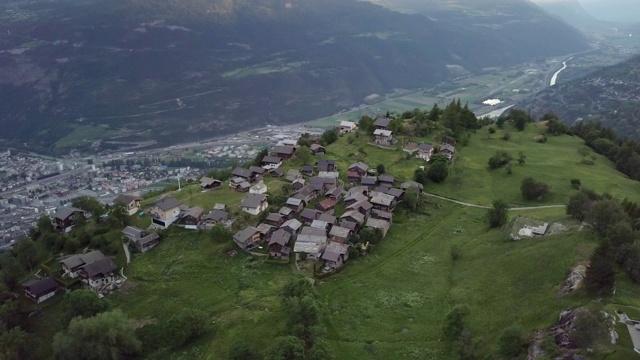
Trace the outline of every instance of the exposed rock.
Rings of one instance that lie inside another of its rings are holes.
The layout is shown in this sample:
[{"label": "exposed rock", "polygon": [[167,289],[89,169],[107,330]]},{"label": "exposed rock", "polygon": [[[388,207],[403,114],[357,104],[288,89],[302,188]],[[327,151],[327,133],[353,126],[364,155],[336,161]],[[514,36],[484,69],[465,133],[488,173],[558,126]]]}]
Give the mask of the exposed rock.
[{"label": "exposed rock", "polygon": [[572,269],[564,283],[562,287],[558,290],[557,295],[561,297],[571,293],[579,289],[583,286],[586,275],[587,267],[581,264]]}]

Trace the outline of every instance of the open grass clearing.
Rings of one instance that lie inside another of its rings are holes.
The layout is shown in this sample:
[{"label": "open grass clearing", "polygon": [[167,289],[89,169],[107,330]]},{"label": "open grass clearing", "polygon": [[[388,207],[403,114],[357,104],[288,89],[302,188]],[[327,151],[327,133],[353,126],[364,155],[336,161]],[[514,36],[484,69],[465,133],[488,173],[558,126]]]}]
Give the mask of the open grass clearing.
[{"label": "open grass clearing", "polygon": [[91,142],[102,139],[105,139],[117,133],[116,131],[110,130],[107,126],[95,125],[87,125],[85,126],[78,126],[70,133],[56,142],[54,147],[61,148],[84,146]]}]

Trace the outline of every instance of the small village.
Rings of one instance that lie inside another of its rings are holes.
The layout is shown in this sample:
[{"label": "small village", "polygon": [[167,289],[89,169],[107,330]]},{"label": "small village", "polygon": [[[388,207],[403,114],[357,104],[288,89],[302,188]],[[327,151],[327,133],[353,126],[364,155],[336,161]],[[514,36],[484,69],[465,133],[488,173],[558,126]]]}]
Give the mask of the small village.
[{"label": "small village", "polygon": [[[420,197],[424,188],[423,184],[412,180],[400,181],[392,174],[378,173],[378,169],[360,160],[340,169],[337,161],[326,157],[318,135],[305,138],[313,160],[299,166],[293,165],[302,146],[297,139],[282,139],[258,161],[260,166],[237,167],[232,169],[227,179],[216,179],[209,176],[201,177],[198,182],[200,192],[190,195],[191,201],[180,201],[173,192],[156,199],[145,200],[138,192],[119,194],[112,202],[112,206],[121,206],[126,215],[134,219],[150,218],[147,227],[130,225],[121,229],[121,238],[125,248],[143,254],[161,243],[163,230],[174,227],[195,231],[208,231],[215,227],[222,228],[231,235],[236,248],[230,254],[244,251],[271,261],[285,263],[294,261],[297,269],[310,272],[317,277],[326,277],[341,271],[353,254],[366,254],[371,242],[382,242],[393,225],[394,210],[409,196]],[[121,287],[127,279],[123,268],[119,269],[112,259],[97,249],[88,252],[62,256],[55,260],[60,264],[60,278],[79,281],[92,291],[102,296]],[[90,212],[71,206],[62,206],[51,217],[54,228],[62,234],[71,233],[79,220],[85,221],[93,217]],[[59,290],[59,284],[48,276],[24,284],[25,295],[38,303],[49,298]],[[371,145],[383,147],[397,143],[389,129],[390,119],[382,117],[376,120]],[[201,206],[191,206],[187,204],[200,197],[209,196],[213,199],[224,191],[238,195],[239,204],[214,203],[208,212]],[[434,145],[408,143],[401,149],[415,158],[428,162],[436,149]],[[340,137],[357,131],[357,123],[344,121],[334,130]],[[444,143],[436,148],[451,161],[455,150],[454,146]]]}]

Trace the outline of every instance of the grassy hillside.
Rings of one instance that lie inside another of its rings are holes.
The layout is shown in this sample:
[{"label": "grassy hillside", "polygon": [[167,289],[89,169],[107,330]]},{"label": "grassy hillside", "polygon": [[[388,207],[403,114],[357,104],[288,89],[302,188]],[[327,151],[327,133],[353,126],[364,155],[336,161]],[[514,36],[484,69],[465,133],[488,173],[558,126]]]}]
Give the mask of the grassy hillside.
[{"label": "grassy hillside", "polygon": [[[534,138],[542,133],[541,124],[531,124],[523,133],[507,127],[512,137],[508,142],[502,139],[503,130],[499,130],[489,138],[487,128],[479,130],[471,139],[469,145],[458,149],[458,155],[449,178],[443,185],[435,185],[428,187],[429,191],[473,203],[488,205],[494,200],[501,198],[512,204],[535,205],[539,202],[525,202],[520,195],[520,182],[527,176],[551,185],[551,194],[543,203],[550,204],[566,204],[573,191],[569,180],[576,178],[581,180],[582,186],[600,192],[607,192],[620,199],[627,197],[636,201],[640,200],[640,182],[634,181],[617,171],[613,163],[604,157],[591,152],[596,158],[594,165],[581,164],[582,156],[578,154],[577,149],[584,146],[584,141],[577,137],[563,136],[557,137],[549,136],[547,143],[537,143]],[[499,150],[508,151],[516,161],[520,150],[527,156],[525,165],[521,166],[514,160],[513,175],[508,175],[504,169],[489,170],[487,160]]]},{"label": "grassy hillside", "polygon": [[[397,214],[388,236],[367,256],[351,261],[343,272],[319,282],[317,289],[325,306],[326,339],[337,359],[453,359],[458,355],[442,338],[441,330],[445,315],[452,306],[465,304],[470,308],[469,324],[472,337],[478,341],[478,358],[495,352],[497,340],[504,328],[516,324],[528,332],[552,326],[562,310],[590,303],[590,297],[582,290],[565,297],[557,297],[556,293],[571,268],[588,259],[597,242],[589,230],[578,231],[579,224],[566,216],[562,208],[528,210],[510,213],[511,217],[520,215],[550,222],[559,222],[569,228],[566,233],[515,242],[507,239],[509,228],[488,230],[484,211],[428,197],[426,214]],[[230,256],[233,245],[216,243],[207,233],[172,229],[157,248],[143,255],[135,255],[132,264],[126,268],[127,286],[109,298],[139,325],[156,321],[181,308],[194,308],[206,311],[217,327],[184,348],[162,357],[172,359],[222,359],[233,341],[242,340],[262,350],[285,331],[284,311],[279,298],[280,287],[297,271],[291,264],[271,264],[242,253]],[[427,191],[470,202],[486,204],[501,196],[513,204],[520,204],[519,187],[522,177],[531,176],[552,186],[552,196],[540,205],[566,202],[572,191],[568,179],[579,177],[584,185],[598,191],[608,191],[617,197],[627,196],[638,200],[638,185],[614,170],[606,159],[597,156],[593,166],[581,165],[576,149],[582,142],[575,136],[550,137],[547,143],[539,144],[532,139],[541,131],[534,124],[522,133],[511,130],[512,139],[504,142],[499,131],[489,139],[485,128],[474,134],[466,147],[460,147],[450,177],[443,185],[429,184]],[[372,165],[385,164],[388,172],[403,180],[411,178],[414,170],[424,162],[406,158],[404,151],[382,149],[367,144],[369,139],[363,135],[350,139],[348,135],[328,147],[327,158],[338,159],[341,172],[352,162],[362,160]],[[615,298],[603,300],[608,311],[640,307],[640,288],[620,273]],[[240,200],[225,189],[201,193],[188,187],[176,195],[187,203],[209,209],[216,201],[233,206]],[[488,171],[486,161],[497,149],[526,152],[527,160],[524,166],[514,165],[514,175],[507,175],[504,170]],[[620,344],[598,351],[597,359],[628,359],[631,353],[629,334],[620,331]],[[454,245],[460,248],[460,257],[453,261],[450,248]],[[272,190],[281,184],[280,180],[270,180]],[[49,312],[59,311],[59,305],[52,305]]]}]

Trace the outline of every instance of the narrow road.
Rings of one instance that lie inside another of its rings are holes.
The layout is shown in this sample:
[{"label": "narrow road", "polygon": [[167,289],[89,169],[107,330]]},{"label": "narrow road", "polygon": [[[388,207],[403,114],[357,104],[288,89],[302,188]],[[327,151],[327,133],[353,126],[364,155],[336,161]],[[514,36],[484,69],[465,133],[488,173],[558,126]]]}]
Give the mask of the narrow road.
[{"label": "narrow road", "polygon": [[[447,201],[452,202],[464,206],[477,208],[484,209],[489,209],[492,207],[481,205],[468,203],[442,196],[431,193],[424,193],[425,195]],[[562,208],[566,205],[540,205],[542,206],[522,207],[512,207],[508,210],[515,211],[521,211],[541,209]]]}]

